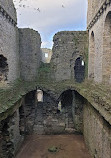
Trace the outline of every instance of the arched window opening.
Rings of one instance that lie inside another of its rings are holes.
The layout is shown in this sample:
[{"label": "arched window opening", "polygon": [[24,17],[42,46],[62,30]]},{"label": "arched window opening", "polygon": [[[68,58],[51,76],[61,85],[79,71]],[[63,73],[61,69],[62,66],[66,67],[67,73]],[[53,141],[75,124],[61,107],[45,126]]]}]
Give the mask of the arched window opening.
[{"label": "arched window opening", "polygon": [[103,43],[103,60],[102,65],[103,71],[102,75],[103,73],[102,79],[103,77],[103,82],[109,83],[110,81],[111,83],[111,11],[107,14],[104,27]]},{"label": "arched window opening", "polygon": [[75,62],[74,70],[75,74],[74,72],[75,77],[75,81],[80,83],[83,82],[83,81],[85,77],[85,64],[83,60],[79,57],[80,58],[77,58]]},{"label": "arched window opening", "polygon": [[45,58],[48,58],[48,53],[45,53]]},{"label": "arched window opening", "polygon": [[43,91],[41,90],[37,90],[37,101],[39,102],[43,102]]},{"label": "arched window opening", "polygon": [[89,56],[88,69],[88,75],[89,79],[94,79],[94,65],[95,51],[95,45],[94,36],[94,32],[92,31],[89,44]]},{"label": "arched window opening", "polygon": [[2,55],[0,55],[0,81],[7,81],[8,71],[8,69],[7,58],[6,58]]}]

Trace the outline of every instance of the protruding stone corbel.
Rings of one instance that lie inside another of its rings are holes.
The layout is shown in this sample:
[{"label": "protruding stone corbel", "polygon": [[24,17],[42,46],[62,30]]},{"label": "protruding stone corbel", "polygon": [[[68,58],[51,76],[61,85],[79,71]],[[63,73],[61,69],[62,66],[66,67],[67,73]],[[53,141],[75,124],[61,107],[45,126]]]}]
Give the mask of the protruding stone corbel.
[{"label": "protruding stone corbel", "polygon": [[8,18],[9,23],[10,22],[15,26],[18,24],[9,16],[11,15],[7,15],[9,14],[1,7],[3,6],[0,6],[0,12],[7,20]]},{"label": "protruding stone corbel", "polygon": [[100,11],[97,15],[99,18],[101,14],[100,15]]},{"label": "protruding stone corbel", "polygon": [[9,15],[8,14],[7,19],[10,19]]},{"label": "protruding stone corbel", "polygon": [[2,9],[1,7],[0,10],[3,14],[4,10],[3,7]]},{"label": "protruding stone corbel", "polygon": [[9,17],[9,23],[11,21],[11,17]]},{"label": "protruding stone corbel", "polygon": [[106,4],[110,4],[111,2],[110,0],[106,0]]},{"label": "protruding stone corbel", "polygon": [[103,9],[100,9],[100,13],[104,12],[103,11]]},{"label": "protruding stone corbel", "polygon": [[107,5],[105,3],[103,6],[103,10],[106,9]]}]

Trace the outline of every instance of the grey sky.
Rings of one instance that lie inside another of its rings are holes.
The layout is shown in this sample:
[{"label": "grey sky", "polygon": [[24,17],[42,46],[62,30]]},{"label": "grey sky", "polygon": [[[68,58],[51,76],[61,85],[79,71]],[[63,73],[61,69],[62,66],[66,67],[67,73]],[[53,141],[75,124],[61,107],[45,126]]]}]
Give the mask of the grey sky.
[{"label": "grey sky", "polygon": [[57,31],[72,30],[85,30],[86,28],[87,7],[87,0],[42,0],[14,0],[15,6],[17,8],[18,22],[18,26],[21,27],[27,27],[32,28],[36,30],[41,34],[42,40],[42,47],[51,47],[52,45],[52,39],[55,33],[59,32]]}]

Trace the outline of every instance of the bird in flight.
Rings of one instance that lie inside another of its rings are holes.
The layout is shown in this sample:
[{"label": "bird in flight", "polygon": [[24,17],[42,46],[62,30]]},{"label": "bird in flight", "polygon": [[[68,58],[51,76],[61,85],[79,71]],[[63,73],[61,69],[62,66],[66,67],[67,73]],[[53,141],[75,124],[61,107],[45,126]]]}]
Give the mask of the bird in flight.
[{"label": "bird in flight", "polygon": [[37,10],[40,12],[40,11],[39,7]]}]

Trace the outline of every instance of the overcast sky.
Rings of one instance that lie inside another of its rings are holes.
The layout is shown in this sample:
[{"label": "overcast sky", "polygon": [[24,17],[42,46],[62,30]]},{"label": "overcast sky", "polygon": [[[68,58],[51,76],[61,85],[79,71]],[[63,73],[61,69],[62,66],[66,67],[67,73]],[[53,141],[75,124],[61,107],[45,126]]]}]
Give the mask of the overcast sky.
[{"label": "overcast sky", "polygon": [[58,31],[77,30],[86,30],[86,26],[87,8],[87,0],[13,0],[15,4],[15,6],[17,10],[18,23],[18,27],[22,27],[23,28],[25,27],[32,28],[40,33],[42,40],[42,47],[52,48],[52,41],[54,34],[58,32]]}]

